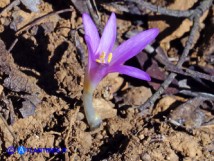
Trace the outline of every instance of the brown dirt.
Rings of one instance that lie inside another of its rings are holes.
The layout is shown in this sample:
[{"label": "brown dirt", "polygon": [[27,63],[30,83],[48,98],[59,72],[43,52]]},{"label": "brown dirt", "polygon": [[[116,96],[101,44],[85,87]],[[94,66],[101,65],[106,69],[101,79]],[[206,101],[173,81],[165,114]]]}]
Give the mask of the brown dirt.
[{"label": "brown dirt", "polygon": [[[73,12],[59,15],[55,15],[45,19],[34,27],[24,32],[17,36],[18,42],[10,53],[2,50],[0,54],[9,54],[6,63],[0,66],[1,71],[0,82],[1,91],[0,110],[15,137],[9,131],[2,118],[0,120],[0,160],[4,160],[13,161],[22,159],[27,160],[42,161],[49,160],[64,160],[68,161],[79,160],[123,160],[162,161],[166,160],[177,161],[183,160],[187,161],[194,160],[214,160],[214,125],[199,126],[195,127],[192,124],[178,127],[166,121],[163,116],[175,118],[182,117],[179,112],[175,113],[170,113],[171,109],[178,107],[182,103],[188,101],[184,98],[167,95],[160,99],[154,109],[152,116],[144,116],[133,108],[144,103],[154,92],[152,87],[135,79],[132,79],[115,74],[109,76],[101,82],[95,93],[95,103],[104,120],[102,126],[98,129],[90,132],[85,118],[81,99],[83,87],[84,73],[84,65],[87,61],[87,57],[85,53],[83,61],[77,50],[70,31],[79,27],[82,23],[81,16],[75,9]],[[68,2],[63,5],[50,1],[48,2],[42,2],[39,13],[32,13],[23,6],[16,7],[0,16],[0,37],[8,50],[15,37],[14,27],[18,30],[34,19],[53,11],[69,7]],[[6,151],[9,146],[17,146],[22,145],[29,148],[50,147],[66,147],[68,152],[60,154],[37,153],[31,154],[24,154],[21,158],[18,153],[9,156]],[[22,101],[25,92],[35,95],[42,101],[37,105],[34,114],[24,118],[19,112],[20,106],[20,98]],[[142,26],[138,25],[134,26],[131,21],[118,16],[118,39],[120,44],[124,39],[124,34],[130,30],[143,30]],[[27,88],[18,88],[19,91],[4,85],[4,79],[12,74],[19,75],[21,80],[17,80],[16,84],[20,85],[23,80],[28,82],[31,89],[30,93]],[[86,52],[86,46],[84,45],[83,34],[79,31],[79,41],[83,47]],[[9,0],[0,0],[0,7],[3,8],[11,3]],[[102,22],[104,25],[109,14],[101,13]],[[11,99],[13,111],[7,107]],[[203,111],[205,115],[211,117],[211,112]],[[11,71],[4,71],[6,65]],[[15,118],[11,123],[10,119],[11,115]],[[163,43],[173,40],[164,39]],[[150,23],[150,27],[155,25],[155,23]],[[169,44],[166,49],[170,48]],[[13,29],[9,29],[11,25]],[[187,31],[182,31],[182,34]]]}]

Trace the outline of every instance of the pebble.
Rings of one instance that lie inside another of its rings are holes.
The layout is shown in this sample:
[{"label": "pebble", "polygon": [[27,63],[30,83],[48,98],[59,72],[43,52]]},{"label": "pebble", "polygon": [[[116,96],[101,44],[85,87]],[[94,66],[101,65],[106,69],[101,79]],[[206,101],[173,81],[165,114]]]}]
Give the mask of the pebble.
[{"label": "pebble", "polygon": [[78,112],[77,116],[77,120],[80,121],[84,119],[84,114],[80,112]]}]

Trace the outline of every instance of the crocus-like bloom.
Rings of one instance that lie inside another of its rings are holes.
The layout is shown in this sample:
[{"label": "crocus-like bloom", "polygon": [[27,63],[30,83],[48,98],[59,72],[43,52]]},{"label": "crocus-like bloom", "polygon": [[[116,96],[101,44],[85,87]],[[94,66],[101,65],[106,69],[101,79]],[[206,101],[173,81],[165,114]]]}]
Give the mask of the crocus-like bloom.
[{"label": "crocus-like bloom", "polygon": [[150,43],[155,39],[159,32],[157,28],[150,29],[142,32],[138,34],[124,42],[119,46],[115,49],[113,49],[116,38],[116,17],[114,13],[112,13],[105,27],[101,39],[100,37],[97,28],[88,14],[83,14],[83,22],[85,33],[85,40],[87,45],[88,51],[88,64],[87,69],[85,75],[84,87],[83,98],[83,103],[87,121],[88,121],[90,128],[93,129],[97,127],[101,124],[101,119],[96,114],[92,104],[93,94],[94,91],[99,82],[109,73],[117,72],[133,77],[144,80],[149,81],[151,80],[150,76],[145,72],[136,68],[124,65],[123,64],[124,62],[133,57],[146,47]]}]

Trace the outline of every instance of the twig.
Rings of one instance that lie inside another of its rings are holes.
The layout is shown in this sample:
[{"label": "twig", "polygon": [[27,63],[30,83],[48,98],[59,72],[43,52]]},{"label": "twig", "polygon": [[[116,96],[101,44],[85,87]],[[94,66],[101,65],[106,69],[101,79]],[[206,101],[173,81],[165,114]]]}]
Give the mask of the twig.
[{"label": "twig", "polygon": [[[155,101],[159,98],[159,97],[171,83],[177,74],[173,73],[170,73],[166,79],[156,92],[152,97],[151,97],[141,106],[139,108],[141,111],[150,106],[153,106]],[[197,16],[194,20],[193,24],[193,28],[192,29],[189,37],[184,50],[180,59],[177,65],[175,66],[180,67],[184,61],[186,56],[188,55],[190,48],[192,45],[195,31],[197,30],[199,26],[198,25],[199,21],[198,23],[199,17]]]},{"label": "twig", "polygon": [[73,116],[75,117],[71,118],[70,118],[69,122],[69,126],[65,129],[68,130],[65,137],[64,142],[67,148],[68,146],[69,148],[68,144],[68,140],[71,134],[72,127],[74,124],[76,120],[78,112],[79,112],[80,107],[77,107],[77,108]]},{"label": "twig", "polygon": [[[88,0],[86,2],[86,3],[90,13],[93,18],[94,21],[98,23],[99,21],[100,23],[100,15],[98,10],[97,7],[95,0]],[[94,7],[96,14],[97,17],[93,16],[95,15],[94,12],[93,7],[94,5]],[[92,1],[93,5],[93,6],[92,7],[91,1]]]},{"label": "twig", "polygon": [[69,12],[73,11],[73,8],[69,8],[71,9],[65,9],[58,11],[49,13],[45,15],[38,18],[37,18],[21,28],[16,32],[16,36],[23,32],[24,31],[28,30],[29,29],[34,26],[40,22],[44,19],[56,14],[61,14],[62,13]]},{"label": "twig", "polygon": [[71,33],[72,40],[74,43],[75,44],[77,53],[79,57],[78,58],[80,62],[80,64],[82,67],[86,65],[85,64],[84,59],[85,61],[84,56],[85,56],[84,54],[84,50],[82,44],[81,45],[80,40],[78,34],[78,30],[82,28],[84,26],[79,26],[77,29],[73,30],[72,29],[70,33]]},{"label": "twig", "polygon": [[154,57],[158,62],[165,66],[165,69],[171,72],[172,72],[183,75],[191,77],[194,79],[198,78],[207,80],[213,82],[214,82],[214,76],[207,74],[196,71],[186,68],[182,67],[182,68],[183,69],[179,68],[172,63],[171,63],[161,47],[159,46],[155,49],[155,48],[149,45],[146,45],[148,46],[144,49],[147,53],[152,54],[153,54],[155,50],[156,52],[157,53]]},{"label": "twig", "polygon": [[146,9],[145,8],[150,10],[151,11],[159,13],[163,15],[171,16],[176,17],[189,17],[193,14],[194,10],[188,10],[184,11],[176,10],[171,10],[164,7],[157,6],[150,3],[146,2],[142,0],[125,0],[129,2],[134,2],[138,4],[140,8],[141,7],[142,9]]},{"label": "twig", "polygon": [[196,71],[195,71],[188,69],[184,69],[186,72],[187,73],[191,75],[193,76],[191,77],[195,77],[204,79],[209,80],[209,81],[214,82],[214,76],[212,75],[210,75]]},{"label": "twig", "polygon": [[16,38],[8,50],[9,54],[14,47],[18,41],[18,38]]},{"label": "twig", "polygon": [[[18,147],[19,144],[17,140],[17,137],[10,128],[8,124],[7,123],[7,122],[4,118],[0,112],[0,118],[3,122],[8,130],[12,136],[14,140],[16,146],[17,145]],[[24,161],[24,157],[22,156],[21,155],[21,160]]]},{"label": "twig", "polygon": [[160,63],[165,66],[165,69],[172,72],[183,75],[191,77],[194,79],[197,78],[204,79],[209,81],[214,82],[214,76],[207,74],[196,71],[190,70],[192,69],[185,68],[179,69],[181,68],[176,67],[174,64],[169,61],[166,55],[163,50],[160,46],[155,49],[152,47],[153,46],[149,46],[147,47],[152,49],[148,50],[146,47],[145,49],[149,54],[153,54],[155,50],[157,54],[155,55],[155,59]]},{"label": "twig", "polygon": [[[194,10],[193,15],[191,15],[193,18],[193,25],[189,36],[182,54],[176,66],[177,68],[181,68],[185,60],[188,55],[190,50],[194,44],[194,37],[196,32],[199,28],[199,21],[200,17],[203,13],[205,11],[212,5],[212,1],[214,0],[203,0],[205,1],[201,2],[199,6]],[[149,105],[152,109],[152,107],[154,104],[154,103],[171,83],[173,81],[177,74],[173,73],[170,73],[164,82],[163,82],[159,88],[152,97],[151,97],[141,106],[139,108],[141,111],[149,107]]]},{"label": "twig", "polygon": [[208,100],[214,100],[214,95],[209,93],[199,92],[194,92],[187,90],[181,90],[179,93],[190,96],[195,97],[199,97],[206,98]]},{"label": "twig", "polygon": [[91,16],[99,30],[101,33],[103,31],[103,27],[101,25],[100,20],[101,20],[99,12],[97,8],[95,0],[86,0],[86,3]]},{"label": "twig", "polygon": [[[66,129],[65,131],[67,131],[66,134],[64,141],[65,146],[68,150],[69,148],[68,141],[69,137],[72,137],[72,132],[71,134],[72,128],[72,127],[74,124],[76,120],[78,112],[79,112],[80,107],[77,107],[77,108],[72,118],[69,118],[69,125]],[[69,158],[68,153],[65,153],[65,158]]]},{"label": "twig", "polygon": [[167,122],[168,122],[176,127],[180,127],[181,128],[187,132],[191,135],[193,135],[193,129],[186,127],[178,122],[170,118],[166,118]]},{"label": "twig", "polygon": [[16,0],[11,3],[5,8],[1,11],[0,16],[4,14],[4,13],[9,11],[14,7],[20,4],[20,0]]},{"label": "twig", "polygon": [[204,79],[209,81],[214,82],[214,76],[207,74],[196,71],[194,71],[190,69],[186,68],[182,68],[182,69],[175,67],[177,66],[171,65],[170,66],[166,66],[165,69],[172,72],[183,75],[191,77],[195,79],[196,78]]},{"label": "twig", "polygon": [[106,6],[109,6],[114,8],[119,11],[124,12],[128,12],[128,14],[131,10],[127,7],[129,6],[125,6],[123,5],[117,4],[117,2],[112,2],[108,3],[105,3]]},{"label": "twig", "polygon": [[0,117],[1,119],[4,123],[10,133],[14,139],[16,144],[19,143],[17,141],[17,137],[15,135],[9,127],[9,125],[8,125],[6,120],[4,118],[0,112]]}]

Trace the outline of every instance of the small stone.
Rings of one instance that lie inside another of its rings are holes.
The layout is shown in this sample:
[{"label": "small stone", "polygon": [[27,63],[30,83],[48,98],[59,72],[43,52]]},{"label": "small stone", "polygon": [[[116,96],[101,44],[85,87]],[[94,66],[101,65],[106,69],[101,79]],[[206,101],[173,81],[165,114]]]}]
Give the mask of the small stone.
[{"label": "small stone", "polygon": [[117,111],[116,109],[113,109],[114,105],[112,103],[108,102],[105,100],[101,98],[97,99],[96,98],[93,100],[93,104],[96,112],[101,118],[102,119],[104,119],[116,117]]},{"label": "small stone", "polygon": [[89,150],[91,148],[92,144],[92,137],[90,133],[82,132],[81,132],[78,137],[79,141],[82,146],[84,146],[85,151],[86,150]]},{"label": "small stone", "polygon": [[1,0],[0,3],[0,8],[4,8],[8,5],[10,4],[10,0]]},{"label": "small stone", "polygon": [[145,153],[141,155],[141,157],[142,161],[151,161],[151,158],[149,154],[147,153]]},{"label": "small stone", "polygon": [[83,131],[85,131],[87,127],[87,125],[83,122],[81,121],[79,125],[79,128]]},{"label": "small stone", "polygon": [[2,85],[0,85],[0,96],[2,94],[3,90],[4,89]]},{"label": "small stone", "polygon": [[145,136],[144,134],[139,134],[139,139],[142,140],[146,137]]},{"label": "small stone", "polygon": [[155,115],[159,113],[167,110],[172,104],[176,102],[176,99],[174,97],[170,96],[165,96],[167,97],[162,98],[158,103],[154,109],[153,111],[153,115]]},{"label": "small stone", "polygon": [[78,112],[77,116],[77,120],[80,121],[84,119],[84,114],[80,112]]},{"label": "small stone", "polygon": [[103,137],[99,132],[96,136],[96,139],[101,140]]},{"label": "small stone", "polygon": [[25,118],[29,116],[36,114],[35,113],[36,106],[30,101],[26,100],[27,101],[22,102],[22,108],[19,109],[20,112],[23,118]]},{"label": "small stone", "polygon": [[141,105],[147,101],[147,99],[151,97],[152,93],[150,88],[148,88],[141,86],[143,87],[134,87],[129,90],[128,91],[124,96],[124,100],[125,104],[130,105],[137,106]]}]

